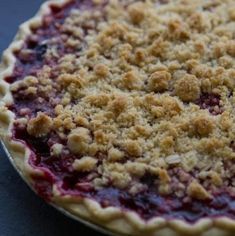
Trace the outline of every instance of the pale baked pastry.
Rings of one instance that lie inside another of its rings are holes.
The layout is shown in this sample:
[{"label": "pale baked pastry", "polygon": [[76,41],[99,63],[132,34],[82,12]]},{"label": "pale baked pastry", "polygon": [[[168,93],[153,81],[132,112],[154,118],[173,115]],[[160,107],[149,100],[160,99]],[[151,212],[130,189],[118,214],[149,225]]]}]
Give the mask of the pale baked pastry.
[{"label": "pale baked pastry", "polygon": [[22,25],[14,41],[4,54],[1,69],[0,92],[1,96],[0,107],[1,136],[13,158],[16,166],[39,195],[73,214],[103,226],[119,234],[156,236],[181,235],[234,235],[235,229],[235,131],[235,0],[148,0],[144,1],[122,0],[87,0],[75,1],[63,0],[46,2],[36,17]]}]

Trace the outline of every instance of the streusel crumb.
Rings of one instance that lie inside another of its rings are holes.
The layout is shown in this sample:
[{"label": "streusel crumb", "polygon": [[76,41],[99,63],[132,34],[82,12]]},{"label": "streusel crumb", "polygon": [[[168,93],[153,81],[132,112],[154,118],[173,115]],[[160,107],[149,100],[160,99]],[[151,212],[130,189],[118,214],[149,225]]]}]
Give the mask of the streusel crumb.
[{"label": "streusel crumb", "polygon": [[[220,187],[222,183],[234,189],[230,183],[233,176],[227,176],[233,166],[229,164],[235,157],[235,115],[234,111],[235,101],[235,55],[235,21],[234,0],[205,1],[201,0],[157,1],[111,1],[93,0],[96,7],[101,6],[102,10],[84,11],[73,9],[61,27],[62,37],[53,37],[47,40],[48,46],[45,55],[45,61],[50,63],[31,75],[11,84],[11,91],[19,102],[21,118],[18,123],[27,127],[28,134],[37,138],[49,137],[52,132],[58,139],[50,148],[50,155],[60,158],[62,152],[68,153],[76,159],[71,165],[76,172],[90,172],[94,174],[92,181],[96,189],[112,185],[136,195],[147,187],[143,179],[151,174],[152,181],[151,186],[162,195],[173,193],[177,196],[205,200],[212,197],[211,191]],[[38,103],[41,110],[47,107],[47,112],[33,112],[34,108],[24,107],[22,100],[28,97]],[[61,54],[61,42],[68,48],[68,52]],[[29,54],[29,50],[21,50],[23,59]]]},{"label": "streusel crumb", "polygon": [[68,139],[68,147],[71,151],[72,153],[77,154],[84,154],[88,151],[89,143],[91,143],[92,139],[91,140],[90,132],[88,129],[80,127],[80,128],[75,129],[69,134]]},{"label": "streusel crumb", "polygon": [[195,133],[200,135],[203,136],[209,135],[213,130],[214,126],[213,119],[208,116],[198,115],[200,116],[195,117],[192,121],[192,123],[194,127]]},{"label": "streusel crumb", "polygon": [[194,181],[188,186],[187,191],[189,196],[193,198],[201,200],[205,200],[211,198],[210,194],[196,181]]},{"label": "streusel crumb", "polygon": [[93,158],[88,156],[84,156],[84,157],[78,160],[75,160],[74,164],[73,162],[73,168],[78,171],[83,171],[81,172],[89,171],[93,170],[96,166],[97,162],[97,160]]},{"label": "streusel crumb", "polygon": [[164,91],[168,89],[170,80],[171,78],[171,74],[169,72],[165,71],[157,71],[152,74],[149,79],[148,86],[150,91],[159,92],[160,92]]},{"label": "streusel crumb", "polygon": [[181,76],[183,77],[176,81],[175,86],[175,93],[182,101],[187,102],[194,101],[199,98],[200,94],[200,81],[193,75],[185,74],[187,75]]},{"label": "streusel crumb", "polygon": [[50,117],[43,113],[39,112],[37,115],[37,117],[30,119],[27,125],[27,130],[30,135],[37,137],[41,137],[47,135],[51,130],[53,122],[52,121],[51,117]]}]

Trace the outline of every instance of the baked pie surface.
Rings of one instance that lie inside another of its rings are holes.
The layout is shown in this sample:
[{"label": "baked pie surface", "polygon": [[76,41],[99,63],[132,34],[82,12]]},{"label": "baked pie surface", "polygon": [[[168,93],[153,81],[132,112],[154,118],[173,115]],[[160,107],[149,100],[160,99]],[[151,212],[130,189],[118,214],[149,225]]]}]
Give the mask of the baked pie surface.
[{"label": "baked pie surface", "polygon": [[183,0],[109,1],[101,0],[65,1],[47,1],[36,17],[22,25],[20,30],[12,45],[4,53],[2,66],[0,91],[1,97],[0,129],[2,138],[12,155],[18,168],[38,194],[47,200],[57,204],[75,215],[80,216],[120,233],[135,235],[176,235],[182,233],[189,233],[197,235],[225,235],[235,231],[235,168],[233,167],[235,155],[235,114],[234,110],[235,100],[234,86],[235,80],[235,0]]}]

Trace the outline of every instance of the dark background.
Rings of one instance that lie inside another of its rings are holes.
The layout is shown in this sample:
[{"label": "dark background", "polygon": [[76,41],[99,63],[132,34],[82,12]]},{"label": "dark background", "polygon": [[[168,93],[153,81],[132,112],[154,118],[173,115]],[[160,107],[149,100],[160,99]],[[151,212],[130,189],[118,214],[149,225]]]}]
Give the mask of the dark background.
[{"label": "dark background", "polygon": [[[0,149],[0,236],[74,236],[72,235],[80,236],[90,235],[97,236],[103,236],[66,217],[45,203],[31,191],[21,179],[11,165],[4,153]],[[0,54],[9,45],[17,31],[19,24],[32,17],[36,12],[39,7],[44,1],[42,0],[0,0]]]}]

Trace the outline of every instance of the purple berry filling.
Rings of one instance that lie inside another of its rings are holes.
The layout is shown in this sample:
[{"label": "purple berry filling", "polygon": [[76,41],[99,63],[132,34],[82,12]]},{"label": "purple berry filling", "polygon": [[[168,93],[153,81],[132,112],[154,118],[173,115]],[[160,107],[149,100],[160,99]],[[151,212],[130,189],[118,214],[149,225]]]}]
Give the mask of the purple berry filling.
[{"label": "purple berry filling", "polygon": [[[58,137],[52,134],[48,137],[44,138],[34,138],[28,135],[26,131],[15,127],[13,138],[19,140],[23,140],[32,151],[30,162],[31,165],[45,171],[45,177],[34,177],[36,182],[35,187],[39,195],[48,200],[50,199],[53,183],[57,182],[61,182],[61,189],[64,194],[69,194],[94,199],[100,203],[103,207],[116,206],[124,210],[132,210],[138,213],[143,219],[148,220],[155,216],[161,216],[167,219],[182,219],[187,221],[193,223],[203,217],[212,217],[227,216],[234,219],[235,209],[235,197],[225,189],[221,189],[219,192],[215,192],[213,200],[202,201],[196,200],[190,201],[186,201],[182,198],[173,195],[169,196],[162,196],[157,192],[153,186],[153,179],[151,175],[146,175],[138,181],[147,185],[148,189],[139,193],[134,196],[128,193],[128,191],[122,190],[112,187],[112,183],[108,188],[97,190],[91,184],[92,175],[97,177],[98,173],[85,172],[81,173],[76,172],[71,168],[71,164],[77,157],[65,154],[58,158],[56,157],[50,156],[50,147],[53,143],[58,142]],[[63,139],[59,141],[63,143]]]},{"label": "purple berry filling", "polygon": [[220,102],[221,100],[220,95],[215,94],[211,93],[212,94],[207,93],[203,93],[200,97],[196,102],[197,105],[199,105],[201,109],[208,109],[211,114],[214,115],[218,115],[222,113],[223,113],[223,109]]}]

